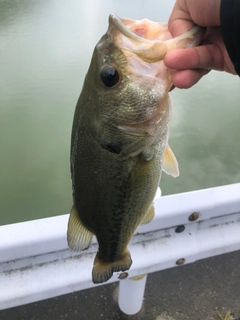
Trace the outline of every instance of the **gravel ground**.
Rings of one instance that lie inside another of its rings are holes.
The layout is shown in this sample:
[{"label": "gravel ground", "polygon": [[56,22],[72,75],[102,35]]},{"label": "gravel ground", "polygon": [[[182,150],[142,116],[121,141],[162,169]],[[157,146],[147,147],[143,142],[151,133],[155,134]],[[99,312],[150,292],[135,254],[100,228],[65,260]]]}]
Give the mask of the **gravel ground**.
[{"label": "gravel ground", "polygon": [[125,320],[234,320],[240,320],[240,251],[235,252],[199,261],[195,263],[150,274],[148,276],[142,310],[134,316],[127,316],[120,311],[117,303],[118,291],[118,284],[115,283],[94,288],[27,305],[0,311],[0,320],[59,320],[63,319],[80,320],[116,320],[120,319]]}]

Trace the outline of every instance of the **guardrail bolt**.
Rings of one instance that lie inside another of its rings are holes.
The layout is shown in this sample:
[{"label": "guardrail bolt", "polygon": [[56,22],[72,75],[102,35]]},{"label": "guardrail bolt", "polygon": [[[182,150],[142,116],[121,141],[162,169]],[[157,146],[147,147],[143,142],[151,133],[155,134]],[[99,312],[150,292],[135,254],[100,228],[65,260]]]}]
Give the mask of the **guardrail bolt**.
[{"label": "guardrail bolt", "polygon": [[185,230],[185,226],[183,225],[179,225],[181,226],[178,226],[175,230],[176,233],[180,233],[184,231]]},{"label": "guardrail bolt", "polygon": [[118,277],[118,278],[122,280],[127,278],[128,277],[128,273],[126,272],[121,273]]},{"label": "guardrail bolt", "polygon": [[185,259],[183,258],[181,258],[177,260],[176,263],[177,265],[181,265],[185,263]]},{"label": "guardrail bolt", "polygon": [[194,212],[189,216],[188,220],[192,222],[193,221],[195,221],[199,218],[200,214],[201,213],[195,212]]}]

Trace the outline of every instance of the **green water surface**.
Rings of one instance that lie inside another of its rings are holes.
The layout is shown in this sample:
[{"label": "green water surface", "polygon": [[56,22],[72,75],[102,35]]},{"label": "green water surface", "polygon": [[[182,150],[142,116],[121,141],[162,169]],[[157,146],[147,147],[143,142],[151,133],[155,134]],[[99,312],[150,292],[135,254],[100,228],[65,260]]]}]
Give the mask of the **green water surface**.
[{"label": "green water surface", "polygon": [[[120,16],[135,19],[147,18],[154,21],[167,21],[174,1],[96,1],[61,0],[25,1],[0,0],[0,147],[1,153],[0,176],[0,225],[50,216],[68,213],[72,204],[69,156],[71,127],[74,110],[95,44],[107,29],[109,13],[114,12]],[[180,177],[176,179],[163,174],[161,188],[164,195],[233,183],[240,181],[239,165],[240,161],[240,81],[238,77],[216,72],[212,72],[190,90],[174,90],[172,94],[174,111],[170,139],[170,144],[178,160],[180,169]]]}]

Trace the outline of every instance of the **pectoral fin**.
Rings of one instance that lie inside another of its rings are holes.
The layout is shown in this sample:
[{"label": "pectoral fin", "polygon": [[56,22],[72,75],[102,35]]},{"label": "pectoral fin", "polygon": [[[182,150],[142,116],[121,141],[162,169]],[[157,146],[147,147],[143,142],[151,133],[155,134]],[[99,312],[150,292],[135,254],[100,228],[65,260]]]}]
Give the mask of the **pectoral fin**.
[{"label": "pectoral fin", "polygon": [[146,215],[143,220],[142,219],[141,225],[150,223],[154,217],[155,215],[155,211],[153,203],[152,203]]},{"label": "pectoral fin", "polygon": [[93,237],[93,233],[88,230],[83,224],[75,207],[74,205],[71,211],[68,223],[67,238],[69,248],[74,251],[82,251],[86,249],[90,246]]},{"label": "pectoral fin", "polygon": [[169,146],[168,145],[165,151],[163,160],[162,169],[166,174],[171,175],[174,177],[174,178],[179,176],[179,172],[178,163],[175,156],[173,152]]}]

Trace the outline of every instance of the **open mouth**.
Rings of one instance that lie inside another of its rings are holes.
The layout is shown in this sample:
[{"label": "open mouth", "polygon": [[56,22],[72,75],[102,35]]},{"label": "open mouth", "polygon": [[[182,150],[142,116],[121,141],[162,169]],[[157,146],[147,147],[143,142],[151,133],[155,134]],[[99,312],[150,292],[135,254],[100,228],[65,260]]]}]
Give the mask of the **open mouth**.
[{"label": "open mouth", "polygon": [[160,61],[164,59],[164,57],[168,51],[178,48],[192,47],[198,45],[202,40],[204,32],[203,28],[196,26],[190,30],[176,38],[173,38],[168,30],[167,24],[154,22],[147,19],[137,20],[123,19],[114,14],[109,14],[109,26],[115,29],[115,41],[119,46],[121,48],[136,54],[145,61],[151,63]]},{"label": "open mouth", "polygon": [[167,47],[165,43],[172,38],[169,32],[166,24],[158,23],[147,20],[149,19],[137,20],[123,19],[114,14],[110,14],[109,19],[109,26],[114,28],[115,37],[115,41],[121,49],[126,50],[135,54],[145,61],[150,63],[155,62],[161,61],[164,57],[167,52]]},{"label": "open mouth", "polygon": [[124,19],[119,18],[118,16],[114,14],[110,14],[109,17],[109,24],[113,24],[123,35],[137,42],[144,43],[149,43],[147,44],[154,42],[151,40],[146,38],[147,25],[146,24],[150,22],[151,23],[150,21],[146,19],[139,21]]}]

